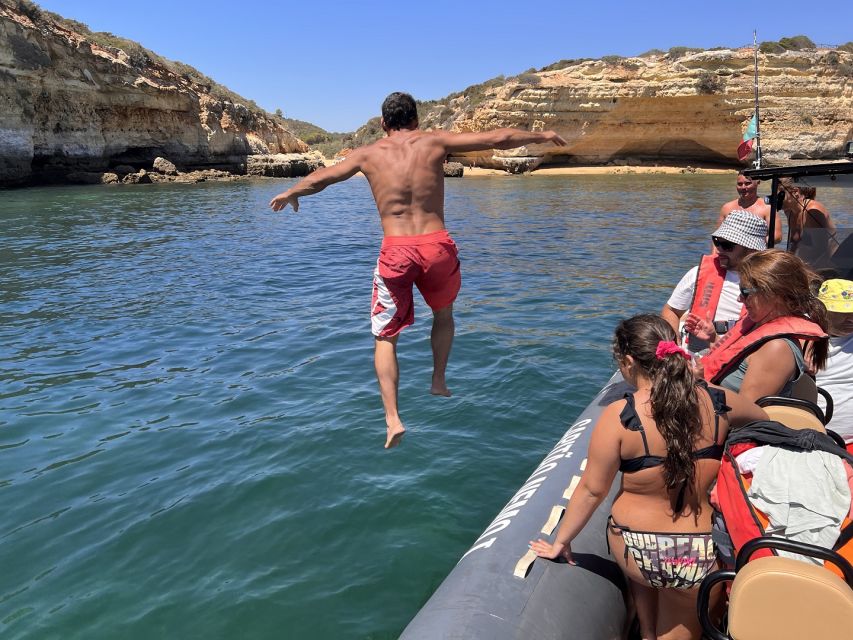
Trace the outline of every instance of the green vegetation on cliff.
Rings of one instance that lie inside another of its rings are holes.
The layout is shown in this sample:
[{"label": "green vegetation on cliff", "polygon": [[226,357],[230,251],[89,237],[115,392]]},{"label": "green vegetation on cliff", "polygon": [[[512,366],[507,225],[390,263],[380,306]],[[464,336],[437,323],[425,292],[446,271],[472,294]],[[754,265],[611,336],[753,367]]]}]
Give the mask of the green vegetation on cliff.
[{"label": "green vegetation on cliff", "polygon": [[43,9],[29,0],[0,0],[0,3],[25,15],[37,25],[52,23],[65,30],[82,35],[89,41],[114,53],[122,51],[127,55],[129,63],[135,68],[159,66],[199,87],[217,99],[247,106],[253,110],[270,115],[253,101],[242,96],[219,84],[193,67],[182,62],[169,60],[153,52],[134,41],[106,32],[94,32],[85,24]]},{"label": "green vegetation on cliff", "polygon": [[797,51],[816,48],[815,44],[809,37],[802,35],[781,38],[778,42],[770,41],[765,41],[759,44],[759,50],[764,53],[783,53],[786,51]]},{"label": "green vegetation on cliff", "polygon": [[299,138],[308,144],[314,146],[324,143],[329,142],[339,136],[345,135],[338,133],[331,133],[314,124],[301,120],[282,117],[279,109],[275,115],[279,117],[286,128]]},{"label": "green vegetation on cliff", "polygon": [[[354,132],[340,133],[327,131],[310,123],[302,121],[284,118],[285,126],[298,137],[322,153],[325,157],[330,158],[342,150],[355,148],[369,144],[378,140],[385,135],[381,127],[381,117],[377,116],[372,118]],[[419,117],[423,120],[432,108],[441,103],[437,101],[418,102],[417,103]],[[462,96],[461,92],[450,95],[455,97]],[[452,108],[448,112],[453,113]]]},{"label": "green vegetation on cliff", "polygon": [[332,157],[340,151],[346,148],[354,148],[374,141],[382,137],[383,133],[379,125],[379,118],[373,118],[355,132],[342,133],[338,132],[330,132],[314,124],[301,120],[282,117],[277,113],[286,129],[318,151],[327,157]]},{"label": "green vegetation on cliff", "polygon": [[[0,4],[22,13],[40,27],[65,30],[79,34],[92,43],[110,51],[117,56],[123,51],[128,63],[136,69],[152,68],[155,75],[166,76],[173,74],[189,84],[194,91],[208,94],[220,100],[242,105],[279,121],[287,130],[329,158],[344,149],[357,147],[374,142],[384,136],[378,117],[372,118],[354,132],[329,132],[309,122],[284,117],[280,109],[271,115],[251,100],[239,95],[187,64],[166,59],[135,42],[108,32],[94,32],[86,25],[43,9],[30,0],[0,0]],[[496,90],[508,84],[531,87],[542,83],[542,74],[590,62],[590,58],[561,60],[538,69],[532,68],[513,77],[498,76],[438,99],[418,102],[418,114],[423,125],[430,128],[449,128],[457,119],[473,114],[480,105],[495,95]],[[604,56],[598,60],[608,67],[621,67],[633,72],[641,66],[636,58],[663,56],[679,61],[703,50],[685,46],[675,46],[666,51],[653,49],[632,58],[619,55]],[[768,41],[760,43],[760,51],[769,54],[815,49],[815,43],[804,34],[781,38],[778,42]],[[695,84],[697,94],[723,94],[727,83],[721,71],[698,69]],[[853,42],[846,42],[826,54],[826,62],[838,76],[853,78],[853,66],[836,52],[853,52]],[[625,80],[618,78],[612,82]]]}]

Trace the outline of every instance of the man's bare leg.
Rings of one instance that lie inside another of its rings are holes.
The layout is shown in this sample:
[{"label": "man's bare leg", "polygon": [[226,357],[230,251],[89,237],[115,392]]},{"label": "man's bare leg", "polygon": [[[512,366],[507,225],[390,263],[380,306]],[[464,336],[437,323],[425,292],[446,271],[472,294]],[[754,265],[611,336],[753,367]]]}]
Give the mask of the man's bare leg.
[{"label": "man's bare leg", "polygon": [[398,445],[405,432],[405,428],[400,418],[397,408],[399,373],[396,351],[397,335],[387,338],[376,337],[375,342],[375,367],[386,418],[387,434],[385,448],[392,448]]},{"label": "man's bare leg", "polygon": [[451,393],[446,384],[445,374],[454,336],[455,326],[452,311],[452,304],[435,311],[431,333],[431,341],[434,363],[434,367],[430,392],[434,395],[450,397]]}]

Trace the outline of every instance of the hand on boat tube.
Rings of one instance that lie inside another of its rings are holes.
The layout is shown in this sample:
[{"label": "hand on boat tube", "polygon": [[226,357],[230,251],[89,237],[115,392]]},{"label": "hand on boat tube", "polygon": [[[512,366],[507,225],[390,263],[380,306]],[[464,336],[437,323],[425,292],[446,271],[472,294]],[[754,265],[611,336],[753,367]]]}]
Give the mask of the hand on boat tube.
[{"label": "hand on boat tube", "polygon": [[530,541],[529,546],[539,557],[550,559],[556,559],[561,556],[565,558],[568,563],[574,565],[576,564],[572,557],[571,548],[570,543],[563,544],[557,542],[551,543],[543,539],[539,539],[534,541]]}]

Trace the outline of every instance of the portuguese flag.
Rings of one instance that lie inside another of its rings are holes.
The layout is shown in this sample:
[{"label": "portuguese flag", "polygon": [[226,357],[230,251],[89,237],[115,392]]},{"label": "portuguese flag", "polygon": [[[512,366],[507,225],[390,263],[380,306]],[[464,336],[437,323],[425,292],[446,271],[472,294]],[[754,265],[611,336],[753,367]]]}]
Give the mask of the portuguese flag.
[{"label": "portuguese flag", "polygon": [[757,135],[757,128],[758,124],[757,119],[757,114],[754,114],[749,122],[746,130],[743,135],[743,142],[738,146],[737,151],[738,160],[743,161],[748,157],[752,150],[754,140]]}]

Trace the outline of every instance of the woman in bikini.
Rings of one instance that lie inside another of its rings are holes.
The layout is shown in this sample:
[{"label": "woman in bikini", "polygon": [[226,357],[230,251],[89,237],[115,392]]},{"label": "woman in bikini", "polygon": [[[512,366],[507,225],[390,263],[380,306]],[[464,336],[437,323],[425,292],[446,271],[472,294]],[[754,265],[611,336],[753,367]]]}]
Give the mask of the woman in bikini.
[{"label": "woman in bikini", "polygon": [[697,587],[706,574],[716,566],[715,549],[711,537],[711,509],[707,494],[719,468],[722,446],[730,427],[766,418],[764,411],[730,391],[710,386],[695,378],[689,356],[675,344],[675,332],[662,317],[645,313],[620,322],[616,330],[612,350],[622,376],[636,390],[605,408],[591,437],[586,468],[552,544],[544,540],[531,541],[531,548],[541,557],[553,559],[562,556],[572,563],[571,543],[609,492],[618,471],[622,471],[620,490],[612,506],[607,535],[613,556],[629,580],[644,639],[699,638],[701,633],[696,611]]},{"label": "woman in bikini", "polygon": [[797,186],[790,177],[782,177],[780,181],[780,192],[785,194],[782,206],[787,218],[788,226],[788,250],[798,256],[814,269],[819,269],[831,266],[831,258],[839,245],[836,235],[837,230],[829,212],[823,204],[815,200],[816,188],[802,185]]}]

